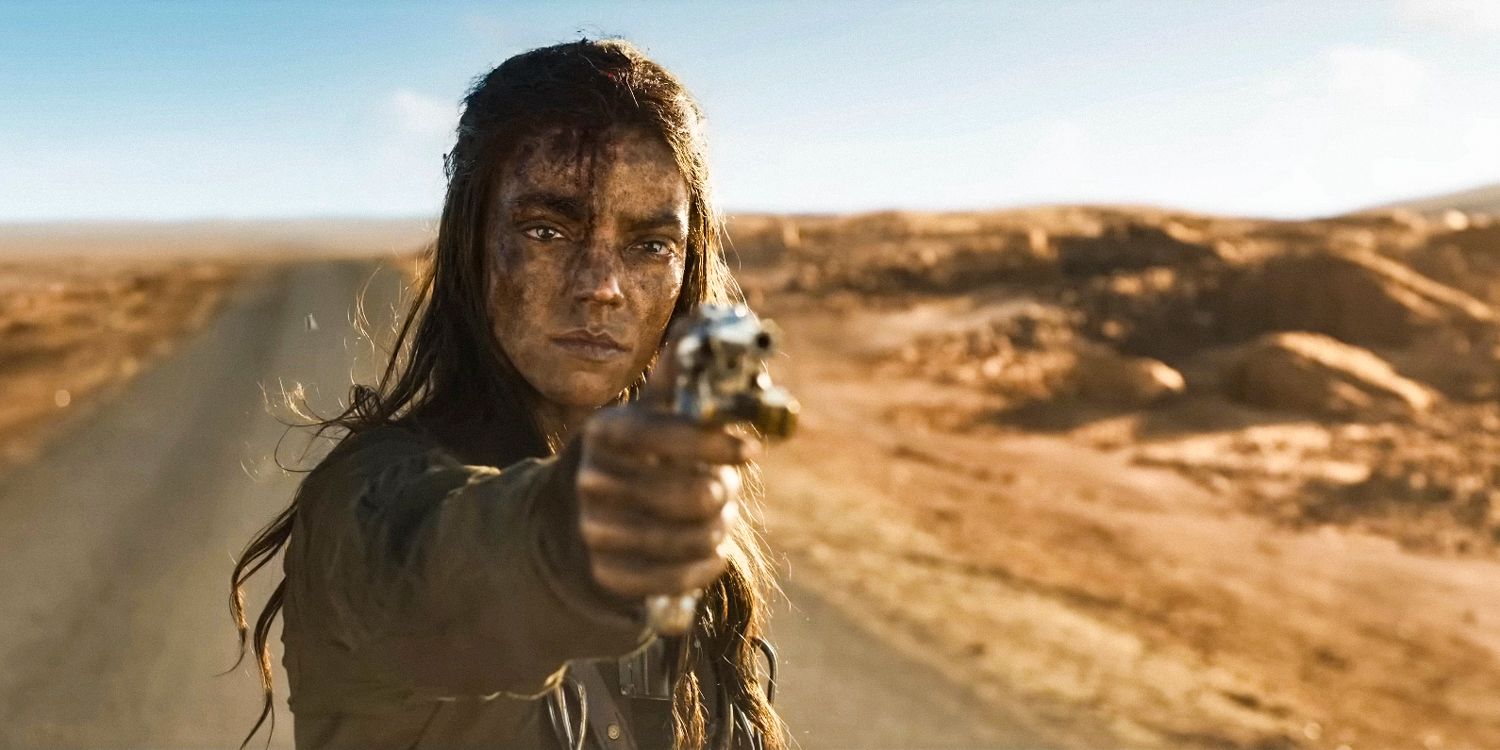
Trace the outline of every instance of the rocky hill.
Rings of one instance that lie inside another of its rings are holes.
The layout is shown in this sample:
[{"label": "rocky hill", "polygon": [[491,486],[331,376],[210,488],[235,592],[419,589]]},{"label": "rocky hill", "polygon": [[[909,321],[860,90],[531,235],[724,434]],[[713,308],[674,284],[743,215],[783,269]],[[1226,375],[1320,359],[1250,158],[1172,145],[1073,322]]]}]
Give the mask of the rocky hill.
[{"label": "rocky hill", "polygon": [[1500,214],[1500,184],[1493,184],[1450,193],[1398,202],[1378,207],[1372,211],[1386,211],[1400,209],[1431,215],[1439,215],[1450,210],[1468,213],[1479,213],[1493,215]]},{"label": "rocky hill", "polygon": [[734,250],[747,272],[752,302],[767,295],[801,297],[811,304],[910,311],[902,335],[873,331],[870,364],[893,377],[915,377],[973,392],[972,406],[929,410],[925,418],[956,430],[1047,430],[1131,452],[1137,461],[1174,467],[1208,486],[1230,491],[1255,510],[1290,524],[1340,523],[1384,534],[1416,548],[1455,554],[1493,554],[1500,542],[1500,228],[1488,215],[1451,212],[1432,218],[1403,209],[1312,221],[1261,221],[1119,207],[1052,207],[982,214],[884,213],[842,217],[737,216],[728,227]]}]

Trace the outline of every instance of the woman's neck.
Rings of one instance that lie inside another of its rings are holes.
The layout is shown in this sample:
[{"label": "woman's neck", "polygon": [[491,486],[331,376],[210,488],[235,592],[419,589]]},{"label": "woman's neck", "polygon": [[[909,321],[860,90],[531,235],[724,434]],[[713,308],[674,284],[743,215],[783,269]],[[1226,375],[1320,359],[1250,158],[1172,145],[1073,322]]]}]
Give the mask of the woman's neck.
[{"label": "woman's neck", "polygon": [[531,406],[538,428],[542,431],[543,437],[559,447],[567,441],[573,429],[579,426],[596,409],[588,407],[581,407],[558,404],[543,397],[538,396]]}]

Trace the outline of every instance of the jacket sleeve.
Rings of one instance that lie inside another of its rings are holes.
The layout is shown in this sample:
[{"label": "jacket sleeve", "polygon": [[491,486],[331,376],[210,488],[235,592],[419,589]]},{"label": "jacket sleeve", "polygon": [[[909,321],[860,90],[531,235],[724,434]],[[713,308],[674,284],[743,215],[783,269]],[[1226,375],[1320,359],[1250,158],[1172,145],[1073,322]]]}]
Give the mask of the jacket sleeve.
[{"label": "jacket sleeve", "polygon": [[584,548],[576,532],[576,500],[573,491],[578,449],[575,443],[553,458],[525,460],[503,469],[462,465],[442,450],[398,428],[380,428],[382,435],[357,435],[363,444],[334,457],[305,481],[293,542],[302,548],[287,578],[305,600],[319,601],[323,632],[342,648],[368,652],[377,678],[415,697],[476,696],[501,692],[530,696],[549,690],[568,660],[620,656],[643,646],[650,636],[637,606],[609,597],[592,583]]}]

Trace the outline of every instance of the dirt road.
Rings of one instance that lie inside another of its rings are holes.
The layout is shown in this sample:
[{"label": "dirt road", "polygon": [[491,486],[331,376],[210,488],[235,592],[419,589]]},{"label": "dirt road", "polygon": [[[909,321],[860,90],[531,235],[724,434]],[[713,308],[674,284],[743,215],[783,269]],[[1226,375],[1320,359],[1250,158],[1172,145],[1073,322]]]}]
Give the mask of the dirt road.
[{"label": "dirt road", "polygon": [[[370,281],[365,304],[372,320],[382,321],[396,300],[396,275],[365,262],[328,262],[268,272],[240,287],[222,315],[166,362],[139,378],[126,392],[58,442],[36,462],[0,479],[0,747],[237,747],[257,708],[257,685],[247,666],[224,676],[236,650],[226,610],[225,585],[233,557],[250,534],[283,506],[298,479],[279,470],[271,455],[284,430],[268,413],[265,391],[275,394],[279,383],[309,383],[311,404],[326,408],[342,395],[352,372],[368,373],[372,357],[347,324],[358,291]],[[803,748],[1036,747],[1038,743],[927,667],[893,653],[838,611],[807,592],[793,577],[775,631],[783,656],[780,706]],[[282,693],[274,747],[290,746],[290,731]],[[295,446],[286,445],[280,456],[295,460]]]}]

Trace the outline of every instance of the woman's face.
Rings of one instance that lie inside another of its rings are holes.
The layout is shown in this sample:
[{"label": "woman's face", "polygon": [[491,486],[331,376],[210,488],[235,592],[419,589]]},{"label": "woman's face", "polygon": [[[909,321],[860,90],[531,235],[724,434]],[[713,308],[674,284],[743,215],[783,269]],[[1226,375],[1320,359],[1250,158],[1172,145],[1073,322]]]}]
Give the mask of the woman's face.
[{"label": "woman's face", "polygon": [[642,131],[628,130],[611,133],[595,148],[581,149],[568,137],[543,137],[523,146],[504,168],[485,243],[493,261],[489,301],[497,342],[525,379],[548,400],[567,409],[596,408],[610,402],[637,378],[656,352],[683,283],[689,208],[688,188],[666,144]]}]

